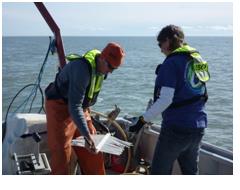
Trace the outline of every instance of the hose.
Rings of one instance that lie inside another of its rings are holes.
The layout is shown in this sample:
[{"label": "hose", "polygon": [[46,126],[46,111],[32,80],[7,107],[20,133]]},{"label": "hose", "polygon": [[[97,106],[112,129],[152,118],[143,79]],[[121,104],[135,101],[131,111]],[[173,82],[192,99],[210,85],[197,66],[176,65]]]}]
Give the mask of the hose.
[{"label": "hose", "polygon": [[13,113],[16,113],[20,108],[24,106],[23,113],[24,111],[26,106],[32,95],[33,95],[32,102],[31,100],[30,106],[28,112],[29,114],[32,110],[32,107],[37,94],[38,89],[39,90],[41,95],[41,106],[38,112],[39,113],[41,113],[42,109],[45,113],[44,104],[44,97],[43,92],[40,85],[45,66],[47,62],[48,56],[50,52],[51,51],[53,55],[53,51],[52,50],[55,45],[55,40],[52,40],[50,36],[49,38],[49,44],[48,49],[41,67],[36,81],[35,83],[29,84],[20,89],[17,93],[13,98],[10,103],[7,109],[6,115],[5,116],[5,120],[3,124],[2,123],[2,128],[4,132],[2,138],[2,142],[4,140],[7,128],[7,119],[10,109],[11,108],[13,103],[20,93],[27,88],[31,86],[33,86],[31,92],[25,100],[19,105],[17,107]]}]

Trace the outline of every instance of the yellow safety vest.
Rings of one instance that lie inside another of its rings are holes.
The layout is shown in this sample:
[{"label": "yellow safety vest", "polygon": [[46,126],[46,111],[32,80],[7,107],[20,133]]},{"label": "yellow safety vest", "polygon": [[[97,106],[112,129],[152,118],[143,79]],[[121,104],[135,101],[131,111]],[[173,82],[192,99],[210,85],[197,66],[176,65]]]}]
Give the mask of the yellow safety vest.
[{"label": "yellow safety vest", "polygon": [[83,107],[88,107],[93,105],[96,103],[97,97],[101,89],[105,74],[97,74],[96,71],[96,64],[95,59],[96,61],[96,56],[100,54],[101,52],[98,50],[94,49],[89,51],[83,55],[81,56],[77,54],[71,54],[65,57],[69,61],[71,61],[83,58],[86,60],[90,67],[91,79],[89,86],[87,88],[84,101],[83,102]]},{"label": "yellow safety vest", "polygon": [[195,48],[193,48],[186,44],[184,44],[184,45],[178,48],[172,52],[169,56],[180,53],[185,53],[190,54],[190,55],[192,59],[192,67],[194,72],[199,80],[203,82],[207,82],[210,78],[210,74],[208,68],[208,63],[202,59],[201,55],[197,52]]}]

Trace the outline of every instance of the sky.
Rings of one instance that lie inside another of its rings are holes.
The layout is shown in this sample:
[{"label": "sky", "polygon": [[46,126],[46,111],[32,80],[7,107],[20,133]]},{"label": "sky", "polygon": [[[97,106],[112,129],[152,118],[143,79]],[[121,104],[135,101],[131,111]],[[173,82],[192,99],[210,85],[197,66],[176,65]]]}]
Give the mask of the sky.
[{"label": "sky", "polygon": [[[60,28],[62,36],[156,36],[160,29],[169,24],[174,24],[182,27],[187,36],[233,36],[233,4],[230,2],[206,2],[196,3],[190,2],[170,3],[158,2],[150,3],[144,2],[140,3],[134,2],[125,2],[121,3],[107,2],[98,3],[90,2],[80,2],[66,3],[48,2],[44,4]],[[18,3],[12,2],[2,2],[2,36],[48,36],[52,34],[49,28],[35,6],[33,2],[22,2]]]},{"label": "sky", "polygon": [[[233,93],[234,101],[233,114],[233,124],[234,176],[214,176],[212,177],[204,176],[193,178],[186,178],[187,183],[184,183],[184,188],[178,184],[183,184],[183,179],[178,177],[171,176],[171,179],[166,176],[161,180],[158,176],[149,178],[141,183],[140,178],[124,177],[124,184],[131,188],[145,189],[149,189],[149,184],[156,184],[160,179],[162,187],[169,187],[169,183],[173,188],[189,190],[193,187],[199,189],[208,189],[214,184],[215,189],[234,189],[239,184],[240,168],[240,158],[239,154],[240,150],[239,134],[240,134],[239,114],[240,96],[239,83],[240,79],[239,70],[240,28],[239,15],[240,1],[234,0],[235,7],[230,3],[44,3],[61,29],[62,34],[68,36],[74,35],[75,36],[111,36],[125,36],[129,35],[136,36],[155,36],[158,31],[164,26],[170,24],[180,25],[184,30],[185,34],[192,36],[223,36],[225,35],[230,36],[234,35],[233,46],[233,84],[234,88]],[[2,36],[36,36],[51,35],[51,31],[37,10],[33,3],[2,3]],[[46,184],[52,188],[76,188],[76,177],[67,178],[68,183],[61,183],[60,175],[58,178],[48,178],[44,179]],[[103,178],[94,178],[94,183],[87,178],[81,181],[81,187],[89,187],[89,183],[92,189],[99,189],[103,183],[102,182]],[[0,178],[2,186],[11,184],[12,188],[21,188],[22,178],[14,178],[14,184],[12,178]],[[35,185],[36,189],[40,189],[36,185],[39,181],[39,177],[34,177],[28,182],[31,186]],[[105,178],[108,183],[110,182],[110,189],[114,183],[119,184],[117,178]],[[233,29],[233,8],[235,10],[234,23],[234,32]],[[201,179],[205,183],[198,183]],[[2,84],[0,84],[0,89],[2,92]],[[62,182],[67,182],[63,178]],[[105,190],[107,188],[109,186],[104,186]]]}]

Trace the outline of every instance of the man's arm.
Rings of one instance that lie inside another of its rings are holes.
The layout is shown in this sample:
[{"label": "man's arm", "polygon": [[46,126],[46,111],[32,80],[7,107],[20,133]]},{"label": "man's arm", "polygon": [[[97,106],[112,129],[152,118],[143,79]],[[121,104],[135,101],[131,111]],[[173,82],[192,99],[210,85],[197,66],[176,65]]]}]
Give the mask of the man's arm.
[{"label": "man's arm", "polygon": [[88,84],[90,83],[90,75],[87,63],[78,61],[71,62],[71,66],[69,70],[70,72],[68,73],[69,77],[68,101],[69,111],[72,118],[77,127],[82,135],[86,137],[89,137],[89,132],[86,121],[84,117],[83,109],[82,108],[82,104]]}]

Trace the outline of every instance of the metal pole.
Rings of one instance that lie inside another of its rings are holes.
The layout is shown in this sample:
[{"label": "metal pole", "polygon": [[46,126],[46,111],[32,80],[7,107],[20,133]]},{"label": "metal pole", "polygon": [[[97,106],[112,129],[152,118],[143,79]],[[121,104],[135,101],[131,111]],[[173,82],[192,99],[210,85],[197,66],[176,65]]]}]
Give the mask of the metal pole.
[{"label": "metal pole", "polygon": [[56,46],[58,55],[58,57],[60,64],[61,68],[66,64],[65,55],[63,45],[62,39],[59,27],[57,25],[52,17],[42,2],[34,2],[34,3],[43,17],[54,34],[56,42]]}]

